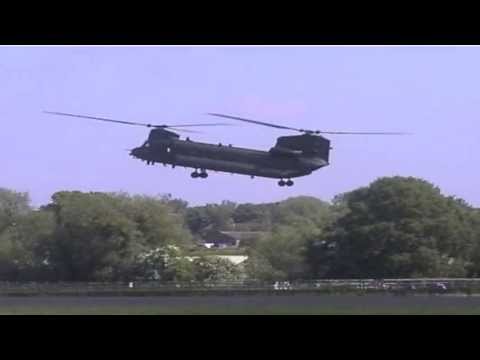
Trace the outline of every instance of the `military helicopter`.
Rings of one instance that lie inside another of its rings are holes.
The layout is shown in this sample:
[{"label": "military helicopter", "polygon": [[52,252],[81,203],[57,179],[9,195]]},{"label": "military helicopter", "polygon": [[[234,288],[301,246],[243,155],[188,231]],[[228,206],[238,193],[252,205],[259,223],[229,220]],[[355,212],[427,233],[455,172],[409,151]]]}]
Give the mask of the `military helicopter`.
[{"label": "military helicopter", "polygon": [[162,125],[125,121],[106,118],[58,112],[45,111],[45,113],[66,116],[97,120],[127,125],[143,126],[151,129],[148,138],[142,145],[130,150],[130,155],[145,162],[148,166],[160,163],[174,167],[179,166],[195,169],[191,174],[192,178],[204,179],[208,177],[207,170],[260,177],[279,179],[278,185],[290,187],[295,183],[290,179],[311,174],[314,171],[329,165],[330,141],[319,134],[350,135],[402,135],[407,133],[395,132],[352,132],[309,130],[296,128],[234,116],[216,113],[208,113],[208,115],[280,129],[294,131],[302,135],[284,136],[278,137],[275,145],[267,151],[263,151],[226,145],[195,142],[188,138],[182,139],[175,131],[196,132],[184,128],[188,127],[209,126],[227,126],[233,124],[227,123],[210,123]]}]

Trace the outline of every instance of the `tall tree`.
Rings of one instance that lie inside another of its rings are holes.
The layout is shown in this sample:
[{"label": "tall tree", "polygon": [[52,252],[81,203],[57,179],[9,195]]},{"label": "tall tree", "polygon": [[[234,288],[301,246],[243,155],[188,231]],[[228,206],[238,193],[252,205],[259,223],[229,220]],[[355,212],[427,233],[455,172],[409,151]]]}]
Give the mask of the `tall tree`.
[{"label": "tall tree", "polygon": [[305,259],[307,243],[308,239],[303,231],[299,231],[297,228],[289,226],[279,226],[275,231],[259,240],[254,245],[250,252],[250,256],[248,270],[251,277],[261,280],[271,280],[296,279],[308,276],[308,268]]},{"label": "tall tree", "polygon": [[290,198],[271,206],[272,220],[272,225],[284,225],[293,226],[299,229],[315,227],[313,228],[321,229],[329,222],[331,214],[330,207],[328,203],[314,197],[302,196]]},{"label": "tall tree", "polygon": [[220,204],[208,204],[203,206],[188,208],[186,212],[186,221],[192,233],[197,234],[206,229],[211,228],[219,230],[228,230],[233,228],[233,220],[232,218],[236,205],[235,203],[228,201],[224,201]]},{"label": "tall tree", "polygon": [[232,215],[232,218],[236,225],[240,225],[240,228],[252,231],[259,230],[271,230],[271,217],[270,204],[254,204],[246,203],[244,204],[239,204],[235,209]]},{"label": "tall tree", "polygon": [[25,193],[21,193],[13,191],[8,189],[0,188],[0,233],[8,227],[13,225],[18,217],[26,214],[31,211],[29,194]]},{"label": "tall tree", "polygon": [[170,214],[165,204],[157,199],[145,197],[132,197],[116,194],[69,192],[59,192],[52,197],[53,201],[46,209],[54,214],[56,221],[56,229],[46,250],[49,256],[48,260],[62,280],[111,280],[123,278],[130,275],[138,255],[142,253],[167,244],[182,243],[190,236]]},{"label": "tall tree", "polygon": [[27,193],[20,193],[6,189],[0,189],[0,279],[12,281],[23,280],[33,280],[44,279],[48,277],[48,268],[45,257],[42,256],[42,247],[54,230],[54,223],[52,218],[47,214],[39,210],[35,210],[30,207],[30,201]]},{"label": "tall tree", "polygon": [[323,242],[317,242],[316,256],[310,257],[310,261],[324,261],[327,257],[326,250],[336,249],[328,275],[338,277],[406,277],[429,276],[462,276],[466,274],[470,254],[475,242],[475,235],[471,214],[472,209],[463,202],[442,195],[438,188],[424,180],[408,177],[380,178],[368,186],[339,196],[335,201],[336,206],[341,207],[341,215],[334,223],[328,236],[322,238]]},{"label": "tall tree", "polygon": [[299,196],[274,204],[269,204],[269,210],[272,223],[272,232],[255,243],[250,252],[251,257],[247,268],[251,277],[263,280],[297,279],[311,276],[310,264],[307,262],[308,248],[311,238],[319,237],[327,225],[331,222],[332,216],[329,204],[313,197]]}]

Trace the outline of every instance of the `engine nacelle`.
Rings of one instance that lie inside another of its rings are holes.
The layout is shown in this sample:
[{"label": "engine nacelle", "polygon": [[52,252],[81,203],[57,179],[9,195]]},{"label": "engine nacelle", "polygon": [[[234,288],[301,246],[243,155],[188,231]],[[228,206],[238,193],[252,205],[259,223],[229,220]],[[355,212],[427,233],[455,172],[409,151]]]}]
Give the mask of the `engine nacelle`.
[{"label": "engine nacelle", "polygon": [[274,155],[293,156],[297,156],[302,154],[302,151],[300,150],[296,150],[283,147],[275,146],[270,149],[269,152]]},{"label": "engine nacelle", "polygon": [[299,154],[314,157],[319,157],[328,163],[330,148],[330,142],[328,139],[315,135],[305,134],[303,135],[279,137],[275,146],[270,150],[276,149],[275,152],[285,154],[295,155]]}]

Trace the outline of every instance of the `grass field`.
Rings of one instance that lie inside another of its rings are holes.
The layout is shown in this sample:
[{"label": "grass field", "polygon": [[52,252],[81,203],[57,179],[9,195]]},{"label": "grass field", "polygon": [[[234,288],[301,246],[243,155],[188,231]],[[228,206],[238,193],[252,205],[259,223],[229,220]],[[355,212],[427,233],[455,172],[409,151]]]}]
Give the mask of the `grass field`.
[{"label": "grass field", "polygon": [[292,309],[288,307],[271,307],[267,309],[246,309],[248,308],[236,309],[227,307],[221,308],[198,307],[175,309],[163,307],[151,307],[135,308],[113,307],[114,306],[100,309],[84,308],[86,307],[63,308],[59,307],[54,309],[46,307],[31,308],[25,307],[17,307],[1,310],[0,315],[240,315],[348,315],[480,315],[480,310],[472,310],[453,308],[446,308],[441,310],[419,309],[408,309],[402,308],[386,310],[366,309],[352,309],[350,310],[324,307],[304,309]]},{"label": "grass field", "polygon": [[303,295],[281,296],[214,296],[184,297],[31,297],[0,297],[0,314],[5,315],[162,315],[188,315],[192,314],[211,315],[356,315],[378,314],[393,315],[435,315],[439,314],[452,315],[463,315],[471,314],[480,315],[480,297],[472,296],[403,296],[381,295]]}]

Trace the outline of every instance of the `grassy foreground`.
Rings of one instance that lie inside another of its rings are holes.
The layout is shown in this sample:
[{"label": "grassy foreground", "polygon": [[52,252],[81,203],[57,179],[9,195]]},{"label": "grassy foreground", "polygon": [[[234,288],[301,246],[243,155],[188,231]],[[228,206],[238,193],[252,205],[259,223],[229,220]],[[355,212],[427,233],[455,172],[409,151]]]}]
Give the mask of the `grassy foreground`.
[{"label": "grassy foreground", "polygon": [[108,307],[94,309],[90,308],[53,308],[43,307],[35,308],[15,307],[0,310],[0,315],[480,315],[480,309],[460,309],[456,308],[434,309],[407,309],[403,308],[393,309],[353,309],[323,308],[295,309],[284,307],[279,307],[263,309],[255,309],[211,308],[201,308],[197,307],[185,308],[148,307],[136,308]]},{"label": "grassy foreground", "polygon": [[37,297],[0,297],[0,315],[480,315],[480,296],[462,297],[444,296],[404,296],[373,295],[367,296],[343,295],[327,295],[321,296],[309,295],[287,296],[269,296],[254,295],[250,296],[199,296],[177,297]]},{"label": "grassy foreground", "polygon": [[279,306],[251,307],[221,306],[210,307],[208,306],[172,307],[151,305],[153,306],[111,306],[91,307],[75,306],[55,307],[41,306],[37,307],[17,306],[0,308],[0,315],[480,315],[480,307],[468,307],[463,308],[455,307],[434,308],[422,307],[402,307],[380,308],[350,307],[352,308],[332,307],[322,306],[301,308],[293,306]]}]

